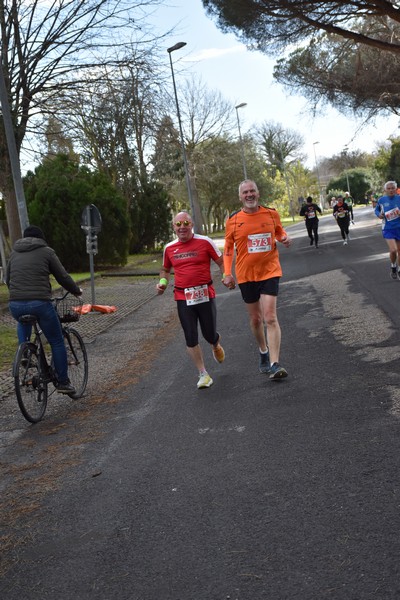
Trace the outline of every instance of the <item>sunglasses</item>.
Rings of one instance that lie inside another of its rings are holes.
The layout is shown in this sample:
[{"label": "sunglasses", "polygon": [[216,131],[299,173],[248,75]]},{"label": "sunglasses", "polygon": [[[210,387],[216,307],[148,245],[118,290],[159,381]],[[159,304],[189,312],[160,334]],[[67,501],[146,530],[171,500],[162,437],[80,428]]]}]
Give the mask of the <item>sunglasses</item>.
[{"label": "sunglasses", "polygon": [[179,227],[183,225],[183,226],[187,227],[187,226],[191,225],[191,221],[185,220],[183,221],[177,221],[175,222],[175,226]]}]

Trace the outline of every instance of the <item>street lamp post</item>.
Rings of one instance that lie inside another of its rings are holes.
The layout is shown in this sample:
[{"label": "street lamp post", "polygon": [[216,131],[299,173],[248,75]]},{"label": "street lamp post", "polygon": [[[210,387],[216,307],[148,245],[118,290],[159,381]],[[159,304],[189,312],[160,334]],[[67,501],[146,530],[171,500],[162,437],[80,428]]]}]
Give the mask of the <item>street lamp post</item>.
[{"label": "street lamp post", "polygon": [[318,164],[316,150],[315,146],[320,143],[317,141],[313,143],[313,147],[314,153],[315,163],[317,178],[319,195],[319,199],[322,209],[324,208],[323,203],[321,191],[321,187],[320,180]]},{"label": "street lamp post", "polygon": [[346,173],[345,171],[347,186],[347,190],[350,196],[351,196],[350,187],[349,182],[348,171],[347,167],[349,166],[348,159],[348,146],[344,147],[344,151],[343,151],[346,161]]},{"label": "street lamp post", "polygon": [[182,125],[179,104],[178,99],[175,79],[172,58],[171,53],[186,46],[186,42],[180,42],[167,49],[169,55],[171,71],[177,114],[180,136],[181,145],[184,163],[185,174],[190,206],[194,229],[194,231],[198,233],[198,226],[191,185],[187,157],[185,147]]},{"label": "street lamp post", "polygon": [[241,152],[243,169],[244,177],[245,181],[247,178],[247,174],[245,157],[244,150],[243,140],[242,138],[240,125],[239,114],[238,109],[247,106],[247,103],[240,103],[239,105],[235,106],[237,119],[238,129],[239,133],[239,137]]}]

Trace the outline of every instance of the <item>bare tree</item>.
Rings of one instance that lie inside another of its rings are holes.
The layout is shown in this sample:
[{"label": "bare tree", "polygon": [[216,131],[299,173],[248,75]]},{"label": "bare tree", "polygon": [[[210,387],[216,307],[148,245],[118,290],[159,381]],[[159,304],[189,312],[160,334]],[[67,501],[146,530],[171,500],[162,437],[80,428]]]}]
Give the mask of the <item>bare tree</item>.
[{"label": "bare tree", "polygon": [[292,163],[301,158],[301,153],[300,151],[304,144],[301,134],[292,129],[284,128],[282,124],[271,121],[266,121],[255,128],[254,135],[265,157],[266,161],[270,166],[274,166],[283,172],[286,164]]},{"label": "bare tree", "polygon": [[193,77],[185,81],[185,85],[180,91],[180,108],[186,153],[187,157],[195,213],[195,218],[200,230],[203,223],[203,217],[200,210],[197,186],[197,179],[198,159],[201,160],[201,153],[197,155],[197,149],[201,147],[206,141],[209,145],[210,151],[213,141],[218,144],[220,136],[234,127],[234,109],[230,102],[226,101],[219,92],[209,90],[200,78]]},{"label": "bare tree", "polygon": [[[50,2],[43,0],[28,2],[21,0],[0,0],[1,62],[9,100],[18,154],[28,130],[28,122],[34,116],[46,112],[46,107],[64,90],[85,86],[89,73],[93,73],[100,64],[116,65],[119,61],[116,55],[119,49],[126,46],[131,35],[138,32],[144,9],[149,6],[158,4],[159,0],[56,0]],[[0,188],[5,199],[7,218],[11,240],[15,240],[21,234],[19,220],[3,123],[0,123]]]},{"label": "bare tree", "polygon": [[297,132],[291,129],[285,129],[281,124],[270,121],[266,121],[255,129],[255,137],[270,168],[271,173],[274,177],[278,169],[283,175],[285,182],[290,214],[294,216],[296,210],[293,195],[293,184],[291,184],[290,167],[303,158],[300,151],[304,143],[302,136]]}]

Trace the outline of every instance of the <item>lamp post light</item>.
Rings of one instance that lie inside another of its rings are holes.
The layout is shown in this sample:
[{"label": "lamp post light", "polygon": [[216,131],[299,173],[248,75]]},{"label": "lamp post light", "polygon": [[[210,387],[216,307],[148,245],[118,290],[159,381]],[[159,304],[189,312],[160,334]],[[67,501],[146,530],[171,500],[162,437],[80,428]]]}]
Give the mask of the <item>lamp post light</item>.
[{"label": "lamp post light", "polygon": [[239,134],[239,138],[241,151],[243,170],[244,177],[245,181],[247,178],[247,174],[245,158],[243,140],[242,138],[240,125],[239,114],[238,109],[247,106],[247,103],[241,103],[235,107]]},{"label": "lamp post light", "polygon": [[183,157],[185,173],[186,182],[188,193],[190,206],[194,229],[195,232],[198,233],[197,226],[198,226],[197,221],[191,185],[187,157],[185,147],[182,125],[179,104],[178,99],[175,79],[172,58],[171,53],[180,49],[188,44],[185,42],[179,42],[166,50],[169,54],[171,71],[177,114],[180,136],[181,145]]},{"label": "lamp post light", "polygon": [[322,209],[324,208],[323,203],[321,191],[321,187],[320,180],[318,164],[316,150],[315,146],[320,143],[317,141],[313,143],[313,145],[314,155],[317,178],[318,185],[319,197],[320,204]]}]

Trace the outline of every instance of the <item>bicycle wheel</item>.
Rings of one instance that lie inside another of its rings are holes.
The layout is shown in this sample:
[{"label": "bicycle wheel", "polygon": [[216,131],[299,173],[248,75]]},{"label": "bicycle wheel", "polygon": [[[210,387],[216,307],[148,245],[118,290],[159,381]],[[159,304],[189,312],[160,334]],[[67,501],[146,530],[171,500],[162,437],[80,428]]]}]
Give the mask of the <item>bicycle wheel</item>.
[{"label": "bicycle wheel", "polygon": [[67,395],[74,399],[78,399],[84,394],[88,379],[88,363],[86,347],[80,334],[73,328],[63,329],[65,348],[66,346],[68,365],[68,375],[71,382],[75,388],[75,392]]},{"label": "bicycle wheel", "polygon": [[24,342],[18,348],[15,359],[13,369],[14,382],[17,399],[19,407],[25,419],[32,423],[36,423],[41,420],[46,410],[48,393],[47,381],[43,379],[41,371],[37,345],[29,342]]}]

